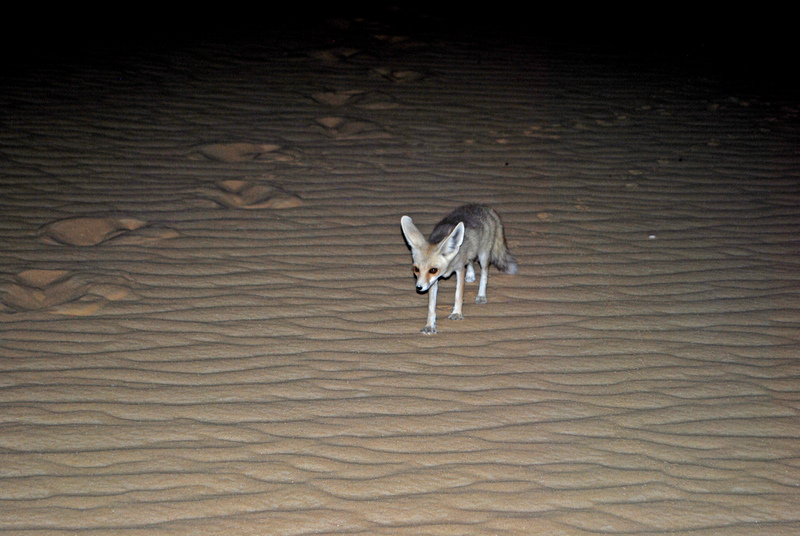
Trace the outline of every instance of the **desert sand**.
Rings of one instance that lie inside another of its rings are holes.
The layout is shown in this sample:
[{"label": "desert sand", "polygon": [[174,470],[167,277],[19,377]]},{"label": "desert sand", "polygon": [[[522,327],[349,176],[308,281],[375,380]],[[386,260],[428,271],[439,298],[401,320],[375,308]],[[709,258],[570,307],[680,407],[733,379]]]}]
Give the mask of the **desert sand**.
[{"label": "desert sand", "polygon": [[[101,47],[41,56],[6,75],[0,100],[0,530],[5,534],[449,535],[616,534],[782,535],[800,534],[800,154],[797,101],[662,57],[457,32],[437,33],[435,22],[415,27],[355,16],[325,19],[307,30],[216,41],[197,39],[111,51]],[[438,335],[422,336],[428,297],[415,293],[409,253],[398,222],[407,213],[426,234],[445,213],[465,202],[489,203],[501,216],[520,271],[514,277],[491,270],[487,305],[474,305],[477,283],[466,286],[463,322],[448,321],[455,281],[440,283]]]}]

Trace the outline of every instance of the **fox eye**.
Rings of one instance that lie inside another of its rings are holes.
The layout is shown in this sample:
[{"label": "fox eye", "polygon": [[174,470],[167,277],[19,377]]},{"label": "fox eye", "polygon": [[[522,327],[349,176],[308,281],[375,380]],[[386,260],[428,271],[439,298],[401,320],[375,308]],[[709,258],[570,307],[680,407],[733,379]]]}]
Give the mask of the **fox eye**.
[{"label": "fox eye", "polygon": [[416,274],[418,274],[420,271],[418,267],[417,266],[413,266],[413,272]]},{"label": "fox eye", "polygon": [[434,275],[439,272],[438,268],[434,268],[436,267],[429,269],[429,273],[432,275]]}]

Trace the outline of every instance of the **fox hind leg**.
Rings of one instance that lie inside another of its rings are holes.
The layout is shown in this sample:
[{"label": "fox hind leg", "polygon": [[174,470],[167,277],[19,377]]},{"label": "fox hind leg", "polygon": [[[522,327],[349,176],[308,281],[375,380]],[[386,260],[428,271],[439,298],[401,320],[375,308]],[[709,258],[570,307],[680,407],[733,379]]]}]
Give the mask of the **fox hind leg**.
[{"label": "fox hind leg", "polygon": [[473,262],[469,262],[466,266],[466,271],[465,280],[467,283],[471,283],[475,281],[476,280],[475,273],[474,264]]},{"label": "fox hind leg", "polygon": [[480,280],[478,294],[475,301],[478,304],[487,303],[486,291],[488,280],[489,258],[490,254],[487,250],[479,253],[479,257],[478,258],[481,269]]}]

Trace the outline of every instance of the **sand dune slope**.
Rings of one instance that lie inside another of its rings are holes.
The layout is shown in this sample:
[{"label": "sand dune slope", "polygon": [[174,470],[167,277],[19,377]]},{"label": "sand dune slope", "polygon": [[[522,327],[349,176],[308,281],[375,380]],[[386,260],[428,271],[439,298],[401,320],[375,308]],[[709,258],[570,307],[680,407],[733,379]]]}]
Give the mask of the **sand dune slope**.
[{"label": "sand dune slope", "polygon": [[[398,32],[374,21],[338,20],[305,37],[222,44],[187,44],[159,52],[133,50],[111,62],[100,53],[23,70],[5,82],[0,149],[0,530],[5,534],[335,534],[450,535],[611,534],[774,535],[800,533],[800,277],[797,106],[731,90],[713,78],[670,72],[657,63],[634,64],[583,50]],[[408,213],[424,232],[455,205],[476,200],[499,211],[520,270],[515,277],[491,271],[486,305],[475,305],[476,285],[467,285],[463,322],[447,321],[455,282],[440,284],[438,335],[422,336],[427,298],[415,293],[399,217]]]}]

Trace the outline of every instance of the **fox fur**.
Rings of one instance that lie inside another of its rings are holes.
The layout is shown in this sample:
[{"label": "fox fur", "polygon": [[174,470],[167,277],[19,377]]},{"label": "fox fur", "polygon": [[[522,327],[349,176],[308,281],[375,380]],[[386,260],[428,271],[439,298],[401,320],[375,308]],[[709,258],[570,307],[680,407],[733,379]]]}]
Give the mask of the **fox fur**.
[{"label": "fox fur", "polygon": [[468,204],[457,208],[435,225],[430,237],[426,239],[417,228],[410,217],[404,215],[401,219],[402,231],[412,253],[413,271],[416,278],[416,290],[420,293],[428,292],[429,297],[427,323],[421,331],[425,334],[436,334],[436,304],[439,280],[456,273],[456,287],[454,308],[448,318],[452,320],[463,320],[462,310],[464,283],[476,281],[473,262],[477,260],[481,268],[480,280],[476,304],[487,303],[486,292],[489,265],[493,264],[501,271],[508,274],[517,274],[517,263],[507,247],[501,220],[494,210],[485,205]]}]

